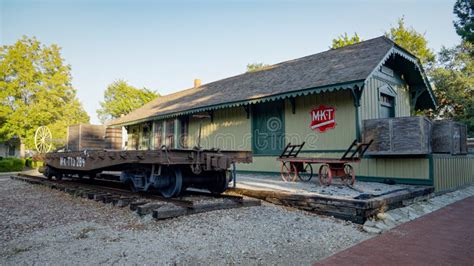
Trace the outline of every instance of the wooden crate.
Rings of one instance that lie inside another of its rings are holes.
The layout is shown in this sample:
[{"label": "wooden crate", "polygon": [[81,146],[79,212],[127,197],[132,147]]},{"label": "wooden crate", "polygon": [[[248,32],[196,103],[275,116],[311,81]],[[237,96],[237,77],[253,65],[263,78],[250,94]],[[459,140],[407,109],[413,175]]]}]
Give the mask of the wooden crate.
[{"label": "wooden crate", "polygon": [[105,133],[105,149],[110,150],[121,150],[122,148],[122,127],[116,128],[107,127]]},{"label": "wooden crate", "polygon": [[105,139],[104,141],[105,133],[105,126],[101,125],[77,124],[79,125],[73,125],[68,127],[67,144],[67,150],[74,151],[79,151],[87,149],[90,150],[99,150],[105,148]]},{"label": "wooden crate", "polygon": [[363,137],[365,142],[372,140],[374,141],[367,151],[367,155],[377,156],[382,155],[425,155],[431,153],[431,137],[432,123],[428,118],[419,116],[413,117],[405,117],[363,120]]},{"label": "wooden crate", "polygon": [[449,120],[439,120],[433,122],[432,143],[432,147],[433,153],[465,154],[467,154],[467,126],[461,123]]}]

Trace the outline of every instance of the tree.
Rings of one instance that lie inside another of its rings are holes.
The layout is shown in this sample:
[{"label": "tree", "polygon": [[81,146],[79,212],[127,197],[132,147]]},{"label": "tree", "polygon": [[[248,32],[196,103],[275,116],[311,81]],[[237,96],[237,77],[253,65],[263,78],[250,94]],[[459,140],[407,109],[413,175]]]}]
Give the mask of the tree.
[{"label": "tree", "polygon": [[385,33],[385,35],[397,44],[407,50],[418,58],[425,67],[429,69],[435,61],[435,55],[433,51],[427,47],[427,41],[424,35],[418,32],[411,27],[407,28],[405,24],[404,18],[403,17],[398,20],[398,26],[390,28],[388,32]]},{"label": "tree", "polygon": [[145,88],[139,89],[127,84],[127,82],[123,80],[117,80],[108,86],[104,93],[104,101],[100,102],[101,108],[97,112],[99,118],[103,123],[108,120],[117,118],[123,115],[125,115],[149,102],[160,95],[155,92]]},{"label": "tree", "polygon": [[454,26],[458,35],[460,35],[463,40],[474,44],[474,0],[457,0],[454,6],[453,12],[457,16],[458,20],[454,21]]},{"label": "tree", "polygon": [[247,73],[252,72],[254,72],[267,69],[271,66],[270,65],[262,63],[250,63],[252,64],[247,64]]},{"label": "tree", "polygon": [[354,35],[349,37],[347,33],[345,33],[332,40],[332,44],[331,49],[335,49],[350,45],[352,45],[360,42],[363,41],[356,32]]},{"label": "tree", "polygon": [[443,118],[451,118],[466,124],[471,135],[474,135],[474,58],[471,56],[474,51],[474,44],[464,41],[459,45],[450,49],[443,47],[438,56],[437,67],[431,73],[431,80],[434,85],[439,104],[436,115]]},{"label": "tree", "polygon": [[[37,128],[42,125],[46,125],[51,129],[53,136],[57,141],[64,142],[68,125],[89,122],[89,117],[76,96],[76,91],[71,84],[71,67],[65,64],[60,54],[60,48],[56,45],[46,46],[41,44],[37,39],[24,37],[11,45],[5,45],[0,48],[0,141],[5,141],[17,137],[29,149],[34,149],[34,135]],[[62,144],[55,142],[55,146]]]}]

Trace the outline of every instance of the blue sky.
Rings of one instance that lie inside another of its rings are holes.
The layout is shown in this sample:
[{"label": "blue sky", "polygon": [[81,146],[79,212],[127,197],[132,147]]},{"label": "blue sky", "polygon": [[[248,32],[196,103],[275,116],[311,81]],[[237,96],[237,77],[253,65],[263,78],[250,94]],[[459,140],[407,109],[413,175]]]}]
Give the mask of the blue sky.
[{"label": "blue sky", "polygon": [[247,64],[254,62],[275,63],[327,50],[333,38],[344,32],[357,32],[363,39],[370,39],[381,35],[404,14],[407,24],[413,26],[417,31],[425,33],[431,48],[437,51],[443,46],[453,46],[460,41],[452,25],[453,18],[452,9],[455,0],[386,1],[380,0],[349,1],[199,1],[25,1],[0,0],[0,44],[11,44],[23,35],[35,36],[44,44],[59,44],[66,62],[72,66],[73,84],[78,92],[78,96],[91,118],[91,123],[98,123],[96,110],[108,84],[118,79],[124,79],[134,86],[151,88],[163,95],[191,87],[195,78],[200,78],[204,84],[244,72]]}]

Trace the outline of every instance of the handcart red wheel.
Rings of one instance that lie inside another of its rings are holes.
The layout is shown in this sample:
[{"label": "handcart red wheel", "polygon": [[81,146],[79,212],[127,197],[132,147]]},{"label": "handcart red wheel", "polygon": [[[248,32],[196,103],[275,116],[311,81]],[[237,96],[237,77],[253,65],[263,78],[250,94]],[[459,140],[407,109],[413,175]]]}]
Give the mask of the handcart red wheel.
[{"label": "handcart red wheel", "polygon": [[321,186],[329,186],[332,182],[332,172],[331,168],[329,164],[322,164],[319,169],[319,181]]},{"label": "handcart red wheel", "polygon": [[328,186],[332,183],[332,178],[341,178],[342,182],[347,185],[353,185],[355,181],[355,171],[351,164],[358,163],[362,160],[364,154],[373,141],[372,140],[366,143],[361,143],[356,140],[354,140],[344,153],[341,158],[322,158],[298,157],[298,155],[304,146],[305,142],[301,144],[294,144],[288,143],[282,153],[277,159],[282,163],[281,170],[282,179],[285,181],[295,181],[297,176],[301,181],[308,181],[312,178],[313,172],[312,164],[322,164],[319,169],[319,181],[321,185]]},{"label": "handcart red wheel", "polygon": [[308,182],[312,179],[313,175],[313,168],[311,164],[309,163],[302,163],[302,169],[298,171],[298,177],[301,181]]},{"label": "handcart red wheel", "polygon": [[355,182],[355,172],[353,168],[350,164],[344,164],[344,175],[342,176],[341,177],[342,182],[347,185],[351,185],[352,186]]},{"label": "handcart red wheel", "polygon": [[283,162],[282,160],[280,174],[281,172],[281,178],[286,182],[291,182],[295,181],[298,176],[298,171],[295,165],[296,164],[294,164],[290,162]]}]

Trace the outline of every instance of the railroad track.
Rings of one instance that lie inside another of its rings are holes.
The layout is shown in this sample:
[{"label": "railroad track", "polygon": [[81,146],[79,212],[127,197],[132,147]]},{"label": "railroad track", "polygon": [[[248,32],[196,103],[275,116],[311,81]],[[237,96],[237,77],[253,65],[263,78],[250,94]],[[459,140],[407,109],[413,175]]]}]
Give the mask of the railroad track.
[{"label": "railroad track", "polygon": [[14,176],[10,176],[11,179],[44,186],[62,191],[76,197],[80,197],[85,198],[106,204],[110,204],[122,208],[126,207],[140,215],[150,215],[159,220],[217,210],[238,208],[243,207],[258,206],[261,204],[260,200],[247,198],[241,196],[231,195],[214,195],[199,191],[191,191],[187,192],[186,196],[179,198],[165,198],[155,194],[149,193],[137,193],[129,191],[122,183],[95,179],[93,183],[89,180],[75,179],[51,180],[38,176],[23,174],[19,174]]}]

